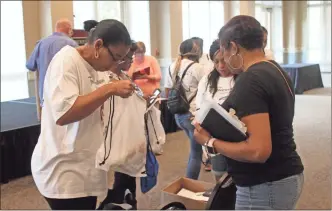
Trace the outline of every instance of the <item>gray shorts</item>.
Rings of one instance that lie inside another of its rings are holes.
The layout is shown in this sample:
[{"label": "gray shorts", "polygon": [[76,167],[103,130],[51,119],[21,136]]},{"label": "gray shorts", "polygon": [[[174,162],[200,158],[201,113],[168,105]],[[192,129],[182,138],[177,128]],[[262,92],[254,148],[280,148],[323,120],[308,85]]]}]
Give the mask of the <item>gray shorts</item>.
[{"label": "gray shorts", "polygon": [[218,173],[218,172],[223,173],[227,171],[227,165],[225,157],[222,155],[221,154],[211,157],[212,171]]}]

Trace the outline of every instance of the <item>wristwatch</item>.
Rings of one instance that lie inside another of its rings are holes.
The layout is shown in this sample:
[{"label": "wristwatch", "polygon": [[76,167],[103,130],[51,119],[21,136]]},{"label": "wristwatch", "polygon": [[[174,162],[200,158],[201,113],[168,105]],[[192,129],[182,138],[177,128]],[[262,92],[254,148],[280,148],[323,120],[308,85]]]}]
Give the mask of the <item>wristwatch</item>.
[{"label": "wristwatch", "polygon": [[204,148],[205,147],[207,153],[211,156],[215,156],[219,154],[221,154],[217,152],[214,147],[213,144],[216,139],[212,137],[204,144]]}]

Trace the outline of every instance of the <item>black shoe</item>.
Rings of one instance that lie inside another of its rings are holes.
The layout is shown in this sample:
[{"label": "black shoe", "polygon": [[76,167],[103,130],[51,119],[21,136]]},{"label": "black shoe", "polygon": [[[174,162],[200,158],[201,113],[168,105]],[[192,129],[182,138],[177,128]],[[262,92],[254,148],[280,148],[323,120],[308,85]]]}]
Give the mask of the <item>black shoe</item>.
[{"label": "black shoe", "polygon": [[126,194],[124,199],[124,203],[126,203],[132,206],[132,210],[137,210],[137,201],[134,195],[128,190],[126,190]]}]

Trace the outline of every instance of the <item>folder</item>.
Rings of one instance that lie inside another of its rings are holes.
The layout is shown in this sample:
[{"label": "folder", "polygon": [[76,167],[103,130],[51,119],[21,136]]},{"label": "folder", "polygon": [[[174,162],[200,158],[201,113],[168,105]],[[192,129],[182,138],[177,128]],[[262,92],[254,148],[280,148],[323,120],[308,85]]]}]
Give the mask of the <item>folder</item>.
[{"label": "folder", "polygon": [[132,76],[132,79],[135,80],[141,76],[146,75],[150,75],[150,67],[146,67],[146,68],[139,70],[135,71]]},{"label": "folder", "polygon": [[232,142],[237,142],[244,141],[248,138],[245,125],[238,119],[235,118],[220,105],[215,101],[211,99],[205,98],[203,101],[204,103],[198,111],[196,111],[196,115],[195,120],[200,123],[201,127],[208,131],[212,137],[225,141]]}]

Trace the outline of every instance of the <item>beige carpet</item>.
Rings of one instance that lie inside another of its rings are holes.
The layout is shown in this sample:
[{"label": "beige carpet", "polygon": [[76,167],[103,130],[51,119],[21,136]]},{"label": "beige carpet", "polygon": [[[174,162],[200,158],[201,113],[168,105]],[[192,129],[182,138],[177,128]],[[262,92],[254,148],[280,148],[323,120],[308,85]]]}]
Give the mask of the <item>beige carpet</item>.
[{"label": "beige carpet", "polygon": [[[300,95],[296,96],[296,110],[294,124],[296,142],[305,167],[305,182],[303,191],[297,207],[299,209],[331,209],[331,88],[319,89],[311,91],[305,95]],[[139,209],[154,209],[159,206],[161,189],[177,178],[184,175],[189,151],[189,147],[188,140],[182,132],[167,135],[167,143],[164,148],[164,154],[158,157],[160,164],[160,172],[158,184],[152,191],[144,195],[138,190],[138,205]],[[1,185],[1,209],[49,209],[46,203],[37,190],[31,177],[29,176],[12,181],[7,184]],[[202,170],[200,180],[211,182],[213,181],[211,174]]]}]

